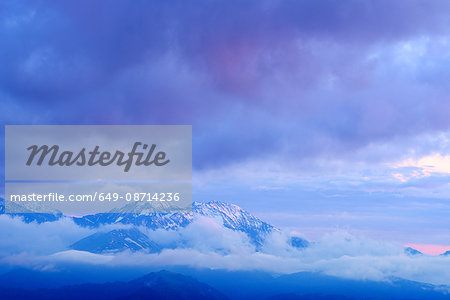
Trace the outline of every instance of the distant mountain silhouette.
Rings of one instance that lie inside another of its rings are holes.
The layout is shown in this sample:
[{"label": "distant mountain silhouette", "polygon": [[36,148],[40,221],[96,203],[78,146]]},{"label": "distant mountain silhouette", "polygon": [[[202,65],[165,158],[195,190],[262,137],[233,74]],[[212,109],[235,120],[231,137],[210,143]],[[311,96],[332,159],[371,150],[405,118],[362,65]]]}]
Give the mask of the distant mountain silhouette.
[{"label": "distant mountain silhouette", "polygon": [[423,255],[423,253],[411,247],[406,247],[405,249],[405,253],[409,255]]},{"label": "distant mountain silhouette", "polygon": [[[72,267],[67,272],[19,270],[8,273],[0,277],[0,299],[60,299],[64,300],[81,299],[85,300],[96,299],[224,299],[226,295],[229,299],[267,299],[276,300],[281,299],[304,300],[308,299],[319,300],[354,300],[358,299],[373,300],[400,300],[411,299],[441,300],[450,299],[450,295],[446,292],[449,287],[426,284],[396,278],[392,278],[388,281],[352,280],[316,273],[303,272],[279,276],[270,273],[259,271],[234,271],[182,268],[175,271],[163,271],[150,273],[133,280],[123,280],[111,282],[95,283],[80,283],[83,277],[95,270],[94,265],[82,272],[75,273]],[[119,277],[124,270],[111,268],[103,271],[102,276],[115,271]],[[68,285],[72,279],[72,285]]]},{"label": "distant mountain silhouette", "polygon": [[32,290],[26,289],[4,287],[0,288],[0,298],[3,300],[20,300],[24,299],[43,300],[43,299],[50,300],[54,299],[63,300],[88,300],[109,299],[113,300],[144,299],[167,300],[171,299],[200,300],[225,300],[227,297],[210,286],[202,283],[190,277],[175,273],[166,271],[155,272],[129,282],[119,282],[96,284],[87,284],[68,286],[50,289],[36,289]]}]

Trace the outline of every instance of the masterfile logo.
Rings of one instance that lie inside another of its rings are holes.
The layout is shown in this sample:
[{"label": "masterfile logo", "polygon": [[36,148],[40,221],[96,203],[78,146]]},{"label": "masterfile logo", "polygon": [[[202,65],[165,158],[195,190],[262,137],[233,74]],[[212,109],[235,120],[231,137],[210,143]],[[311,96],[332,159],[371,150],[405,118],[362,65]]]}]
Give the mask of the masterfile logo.
[{"label": "masterfile logo", "polygon": [[[116,162],[118,166],[124,166],[124,172],[128,172],[133,164],[134,157],[136,157],[136,166],[140,166],[142,165],[149,166],[153,164],[156,166],[163,166],[170,162],[170,160],[166,158],[166,153],[162,151],[157,152],[153,157],[156,147],[156,143],[149,146],[140,142],[135,142],[130,152],[126,153],[117,150],[113,155],[110,151],[99,152],[100,146],[97,145],[92,151],[86,151],[86,148],[82,148],[77,154],[71,151],[62,151],[60,154],[60,148],[57,144],[50,147],[46,145],[39,146],[34,144],[26,149],[30,151],[30,155],[26,163],[27,166],[31,166],[37,155],[36,161],[36,165],[41,166],[45,159],[49,157],[46,163],[50,166],[60,165],[58,166],[70,166],[74,165],[78,166],[82,166],[86,165],[91,166],[97,165],[104,166],[108,166]],[[148,153],[140,152],[137,150],[141,145],[143,150]]]},{"label": "masterfile logo", "polygon": [[9,125],[5,127],[6,145],[6,180],[179,180],[192,180],[192,127],[187,125],[91,125]]},{"label": "masterfile logo", "polygon": [[63,126],[49,125],[12,125],[5,127],[6,145],[5,179],[6,201],[6,211],[15,213],[46,212],[76,213],[80,214],[106,212],[169,212],[190,209],[192,189],[192,128],[187,125],[128,125],[124,126],[92,125],[67,125]]}]

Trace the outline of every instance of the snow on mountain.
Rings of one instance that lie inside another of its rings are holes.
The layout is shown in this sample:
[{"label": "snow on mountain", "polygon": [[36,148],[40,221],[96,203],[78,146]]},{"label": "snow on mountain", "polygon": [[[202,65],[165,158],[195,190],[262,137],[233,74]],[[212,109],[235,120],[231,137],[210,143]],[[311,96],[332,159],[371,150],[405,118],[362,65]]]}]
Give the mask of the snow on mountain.
[{"label": "snow on mountain", "polygon": [[185,227],[194,221],[195,216],[203,216],[210,217],[220,222],[223,226],[232,230],[246,233],[249,237],[256,245],[261,245],[266,235],[274,231],[279,231],[275,227],[259,219],[238,206],[227,203],[215,201],[205,203],[193,202],[192,212],[180,212],[168,214],[154,213],[145,213],[141,214],[133,213],[108,213],[91,215],[80,218],[74,218],[74,221],[81,226],[96,227],[107,224],[129,224],[137,226],[144,226],[154,230],[159,229],[174,230]]},{"label": "snow on mountain", "polygon": [[[59,219],[63,216],[61,213],[34,213],[30,211],[31,212],[23,213],[7,213],[11,216],[17,216],[21,217],[24,222],[29,223],[34,222],[39,223],[50,222],[55,221]],[[0,214],[5,214],[5,200],[2,198],[0,198]],[[27,211],[22,208],[22,212]],[[13,206],[13,211],[14,209],[14,204]]]},{"label": "snow on mountain", "polygon": [[220,221],[221,220],[224,227],[237,231],[245,232],[249,236],[251,240],[257,244],[261,244],[266,236],[273,231],[278,231],[278,229],[254,216],[236,205],[222,202],[213,201],[206,203],[199,203],[195,202],[193,206],[193,213],[199,215],[210,217]]}]

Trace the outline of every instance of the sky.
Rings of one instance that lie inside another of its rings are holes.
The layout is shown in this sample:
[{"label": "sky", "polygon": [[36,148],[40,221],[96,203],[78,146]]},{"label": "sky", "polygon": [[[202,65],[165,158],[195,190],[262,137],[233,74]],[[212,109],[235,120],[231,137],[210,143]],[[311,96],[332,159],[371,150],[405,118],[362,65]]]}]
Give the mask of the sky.
[{"label": "sky", "polygon": [[387,0],[371,1],[347,0],[299,1],[197,1],[193,4],[185,1],[17,1],[0,2],[0,118],[3,124],[191,124],[193,128],[194,201],[220,200],[235,203],[274,225],[298,232],[313,241],[336,229],[344,229],[356,234],[404,243],[450,250],[450,152],[450,105],[448,80],[450,76],[450,18],[448,1]]}]

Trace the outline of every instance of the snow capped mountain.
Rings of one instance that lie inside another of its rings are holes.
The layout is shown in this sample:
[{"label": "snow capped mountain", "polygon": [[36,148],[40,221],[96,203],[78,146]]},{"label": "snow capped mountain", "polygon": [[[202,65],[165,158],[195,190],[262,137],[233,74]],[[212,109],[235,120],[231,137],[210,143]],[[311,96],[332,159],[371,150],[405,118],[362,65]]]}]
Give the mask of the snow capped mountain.
[{"label": "snow capped mountain", "polygon": [[440,255],[446,256],[450,256],[450,251],[447,251],[444,253]]},{"label": "snow capped mountain", "polygon": [[223,226],[232,230],[246,233],[253,242],[258,246],[262,243],[266,235],[274,231],[278,231],[278,229],[250,214],[250,213],[235,205],[227,203],[215,201],[205,203],[193,202],[192,212],[180,212],[168,214],[154,213],[145,213],[141,214],[133,213],[108,213],[85,216],[81,218],[74,218],[74,221],[81,226],[96,227],[106,224],[129,224],[137,226],[144,226],[154,230],[159,229],[174,230],[185,227],[194,221],[195,216],[203,216],[210,217],[218,221]]},{"label": "snow capped mountain", "polygon": [[[125,209],[124,212],[104,213],[72,218],[77,225],[92,228],[97,228],[103,225],[116,224],[131,225],[135,227],[143,226],[151,230],[178,230],[186,227],[193,222],[197,217],[202,216],[211,218],[221,226],[234,231],[245,233],[258,250],[271,232],[279,232],[279,229],[263,221],[236,205],[217,201],[211,201],[206,203],[194,202],[190,212],[161,213],[148,212],[142,213],[128,213],[129,209]],[[98,232],[82,239],[70,246],[71,249],[93,252],[93,253],[122,251],[128,249],[135,252],[144,249],[157,253],[161,247],[152,241],[151,233],[147,236],[136,228],[113,230],[107,232]],[[56,221],[63,216],[59,214],[44,214],[30,213],[28,214],[14,214],[28,223],[33,221],[39,223]],[[308,246],[308,241],[297,237],[291,237],[289,242],[292,247],[303,248]]]}]

